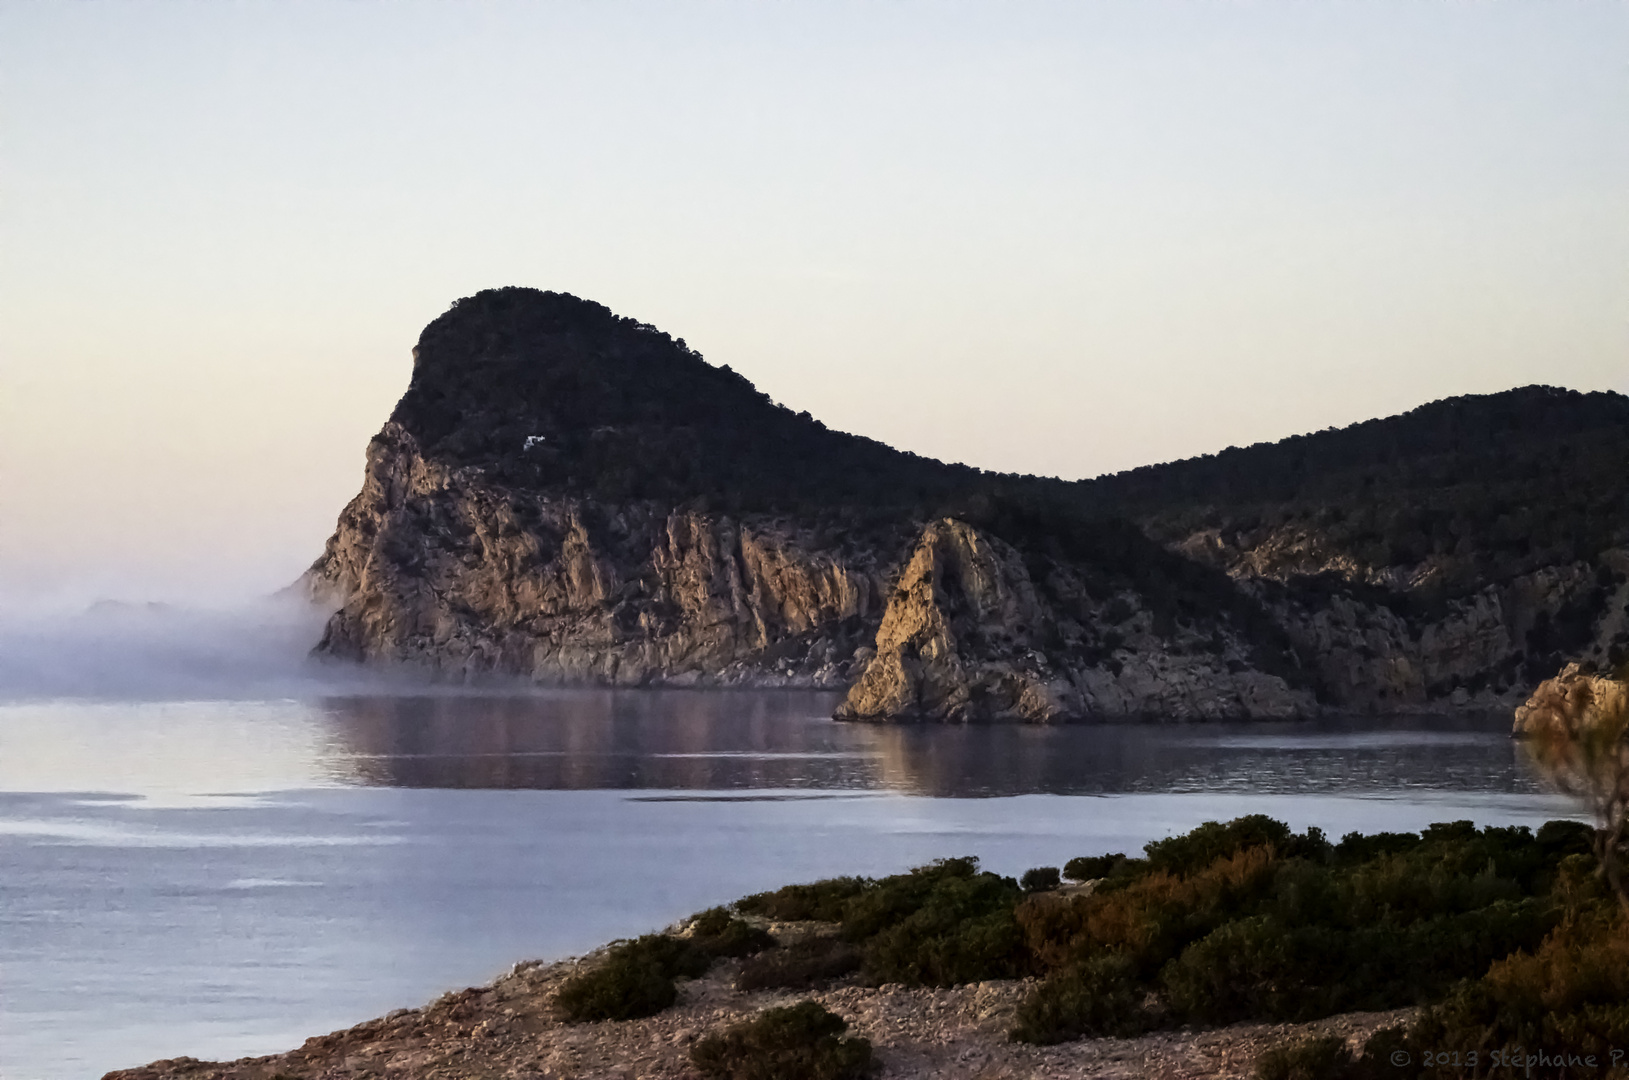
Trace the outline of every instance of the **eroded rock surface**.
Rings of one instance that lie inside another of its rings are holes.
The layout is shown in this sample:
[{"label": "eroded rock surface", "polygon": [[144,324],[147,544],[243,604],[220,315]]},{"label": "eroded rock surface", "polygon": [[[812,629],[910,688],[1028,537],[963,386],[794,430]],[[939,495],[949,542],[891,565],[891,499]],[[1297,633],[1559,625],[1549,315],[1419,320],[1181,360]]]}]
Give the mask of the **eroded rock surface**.
[{"label": "eroded rock surface", "polygon": [[877,635],[876,650],[836,714],[840,719],[995,720],[1042,722],[1087,718],[1154,716],[1184,720],[1240,717],[1284,719],[1314,715],[1319,709],[1313,693],[1253,667],[1251,646],[1225,618],[1172,626],[1162,635],[1141,596],[1128,588],[1095,599],[1081,568],[1051,557],[1035,564],[1046,573],[1038,585],[1022,555],[1003,540],[954,519],[929,523],[893,589]]},{"label": "eroded rock surface", "polygon": [[1523,737],[1541,737],[1552,732],[1559,736],[1574,737],[1601,718],[1615,718],[1629,714],[1629,684],[1616,677],[1598,674],[1590,668],[1575,662],[1567,664],[1556,677],[1544,681],[1524,704],[1516,710],[1512,734]]},{"label": "eroded rock surface", "polygon": [[541,495],[491,484],[479,471],[426,460],[413,436],[392,422],[370,444],[363,490],[343,511],[337,531],[305,580],[311,593],[338,605],[317,650],[332,656],[363,661],[409,662],[457,675],[503,672],[542,681],[611,684],[845,686],[856,650],[869,645],[881,610],[880,596],[891,570],[878,552],[816,537],[781,518],[743,520],[637,501],[608,506],[592,499]]}]

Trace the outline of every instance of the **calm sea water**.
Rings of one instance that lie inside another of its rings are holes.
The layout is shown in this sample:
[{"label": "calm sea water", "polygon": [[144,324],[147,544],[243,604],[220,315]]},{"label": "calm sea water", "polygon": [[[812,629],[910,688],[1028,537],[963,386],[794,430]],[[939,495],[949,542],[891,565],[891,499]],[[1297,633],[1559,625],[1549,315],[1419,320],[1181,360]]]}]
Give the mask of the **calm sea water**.
[{"label": "calm sea water", "polygon": [[1573,810],[1532,778],[1502,720],[1410,719],[1311,725],[1116,726],[1060,728],[882,728],[831,723],[831,696],[793,693],[573,692],[506,696],[400,695],[219,702],[54,702],[0,705],[0,1075],[10,1080],[81,1077],[166,1056],[232,1057],[291,1048],[305,1038],[495,976],[517,959],[568,955],[759,889],[838,873],[891,873],[939,856],[973,854],[1003,874],[1141,844],[1205,821],[1259,811],[1331,832],[1412,829],[1439,820],[1534,824]]}]

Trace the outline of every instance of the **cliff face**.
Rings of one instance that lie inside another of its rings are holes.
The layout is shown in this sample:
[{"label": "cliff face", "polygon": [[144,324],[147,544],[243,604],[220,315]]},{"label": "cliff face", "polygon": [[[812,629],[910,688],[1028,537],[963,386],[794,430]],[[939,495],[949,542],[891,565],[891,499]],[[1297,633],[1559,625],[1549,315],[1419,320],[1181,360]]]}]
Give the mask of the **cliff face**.
[{"label": "cliff face", "polygon": [[744,521],[637,501],[609,505],[589,498],[549,498],[492,484],[477,470],[427,461],[413,436],[392,422],[370,444],[363,490],[343,511],[336,532],[306,578],[310,591],[338,606],[316,651],[337,657],[365,661],[404,661],[458,675],[503,672],[542,681],[610,684],[846,686],[856,650],[868,645],[881,609],[879,597],[892,570],[871,551],[826,542],[781,520]]},{"label": "cliff face", "polygon": [[1569,657],[1616,665],[1629,657],[1629,406],[1629,399],[1539,388],[1437,403],[1396,418],[1079,483],[995,474],[907,455],[788,410],[668,335],[571,296],[508,288],[463,299],[422,333],[408,390],[369,449],[363,486],[303,584],[334,609],[316,652],[341,659],[424,665],[456,678],[489,671],[538,681],[625,685],[771,685],[849,689],[838,715],[854,719],[1063,721],[1101,717],[1292,718],[1329,710],[1394,711],[1510,707]]},{"label": "cliff face", "polygon": [[1618,678],[1600,675],[1578,663],[1570,663],[1555,677],[1544,681],[1516,712],[1513,727],[1513,736],[1542,739],[1548,735],[1575,738],[1583,731],[1605,720],[1611,723],[1629,713],[1629,684]]},{"label": "cliff face", "polygon": [[1399,711],[1455,708],[1506,709],[1520,702],[1537,674],[1565,655],[1603,664],[1623,654],[1629,635],[1629,551],[1610,547],[1591,561],[1570,561],[1515,574],[1502,581],[1444,594],[1435,587],[1445,568],[1430,563],[1374,568],[1301,528],[1287,536],[1272,532],[1244,546],[1229,546],[1213,530],[1191,536],[1176,546],[1187,555],[1222,569],[1259,599],[1313,667],[1325,700],[1344,708],[1367,711]]},{"label": "cliff face", "polygon": [[1047,559],[1041,584],[1033,580],[1023,557],[1009,544],[957,520],[929,523],[893,589],[877,635],[876,650],[836,714],[840,719],[993,720],[1048,722],[1095,716],[1145,716],[1187,720],[1246,716],[1283,719],[1313,715],[1319,709],[1312,692],[1251,667],[1250,647],[1223,619],[1158,633],[1141,597],[1130,589],[1096,600],[1076,566]]}]

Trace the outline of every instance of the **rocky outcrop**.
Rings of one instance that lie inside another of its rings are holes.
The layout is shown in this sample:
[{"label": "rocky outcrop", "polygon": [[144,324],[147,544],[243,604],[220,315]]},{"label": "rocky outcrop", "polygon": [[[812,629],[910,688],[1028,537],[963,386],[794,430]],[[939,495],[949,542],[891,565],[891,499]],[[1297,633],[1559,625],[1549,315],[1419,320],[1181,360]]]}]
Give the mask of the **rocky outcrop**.
[{"label": "rocky outcrop", "polygon": [[1629,550],[1604,551],[1594,564],[1578,562],[1549,566],[1453,598],[1421,601],[1446,569],[1437,563],[1373,567],[1305,529],[1265,531],[1247,540],[1207,529],[1172,545],[1183,554],[1218,567],[1258,598],[1315,667],[1326,704],[1347,711],[1505,710],[1518,704],[1543,671],[1566,654],[1603,666],[1629,646]]},{"label": "rocky outcrop", "polygon": [[869,645],[882,609],[879,598],[892,570],[871,551],[825,542],[792,523],[770,519],[747,521],[636,502],[608,506],[591,499],[542,497],[490,483],[479,469],[451,467],[425,458],[412,434],[390,423],[369,446],[363,490],[345,509],[323,555],[305,576],[306,590],[337,608],[316,650],[329,656],[360,661],[408,662],[460,677],[481,673],[510,674],[541,682],[589,682],[611,685],[727,685],[846,686],[856,650]]},{"label": "rocky outcrop", "polygon": [[[1076,567],[1050,560],[1044,587],[1037,587],[1021,554],[1002,540],[954,519],[944,519],[927,525],[891,594],[877,634],[876,650],[835,715],[840,719],[957,721],[990,720],[1038,722],[1152,716],[1183,720],[1237,717],[1283,719],[1314,715],[1319,709],[1312,693],[1252,667],[1249,648],[1221,626],[1189,627],[1161,637],[1134,592],[1095,602]],[[1104,633],[1103,624],[1115,620],[1116,628]]]},{"label": "rocky outcrop", "polygon": [[1593,724],[1598,717],[1620,718],[1629,714],[1629,684],[1618,678],[1596,674],[1591,668],[1575,662],[1567,664],[1557,676],[1544,681],[1524,704],[1516,710],[1512,734],[1518,737],[1540,738],[1550,733],[1572,737]]}]

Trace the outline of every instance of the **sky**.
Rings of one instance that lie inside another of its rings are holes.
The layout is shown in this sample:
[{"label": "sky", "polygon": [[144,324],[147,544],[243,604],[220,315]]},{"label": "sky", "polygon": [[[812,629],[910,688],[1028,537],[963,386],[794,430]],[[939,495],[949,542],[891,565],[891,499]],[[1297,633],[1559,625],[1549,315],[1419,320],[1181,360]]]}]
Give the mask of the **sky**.
[{"label": "sky", "polygon": [[314,559],[361,478],[363,449],[405,387],[418,331],[458,296],[510,284],[572,292],[669,331],[795,409],[922,454],[998,469],[1080,478],[1391,414],[1437,398],[1538,383],[1629,392],[1629,4],[1597,2],[843,2],[315,2],[0,2],[0,605],[248,597],[289,583]]}]

